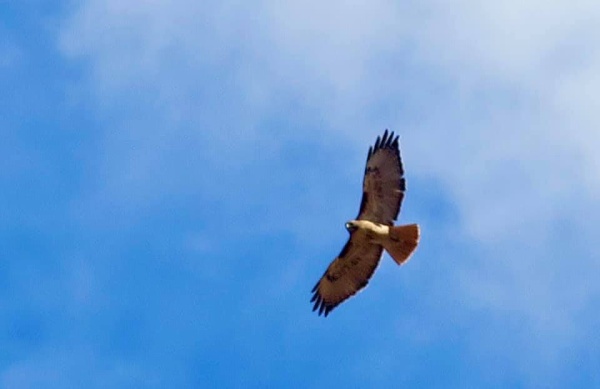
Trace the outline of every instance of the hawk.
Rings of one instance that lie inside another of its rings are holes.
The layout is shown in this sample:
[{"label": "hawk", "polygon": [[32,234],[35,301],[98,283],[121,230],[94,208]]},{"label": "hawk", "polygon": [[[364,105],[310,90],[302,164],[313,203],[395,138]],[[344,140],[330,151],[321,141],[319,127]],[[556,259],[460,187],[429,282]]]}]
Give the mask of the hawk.
[{"label": "hawk", "polygon": [[348,221],[345,225],[350,237],[338,256],[333,261],[311,291],[313,295],[310,301],[314,303],[313,310],[326,316],[341,303],[355,294],[366,286],[378,265],[384,250],[388,252],[392,259],[399,265],[405,263],[418,245],[420,233],[418,224],[394,226],[394,222],[397,218],[406,188],[403,167],[399,147],[398,136],[394,137],[394,132],[389,133],[386,129],[382,137],[377,137],[374,146],[369,148],[363,180],[363,193],[359,213],[355,220]]}]

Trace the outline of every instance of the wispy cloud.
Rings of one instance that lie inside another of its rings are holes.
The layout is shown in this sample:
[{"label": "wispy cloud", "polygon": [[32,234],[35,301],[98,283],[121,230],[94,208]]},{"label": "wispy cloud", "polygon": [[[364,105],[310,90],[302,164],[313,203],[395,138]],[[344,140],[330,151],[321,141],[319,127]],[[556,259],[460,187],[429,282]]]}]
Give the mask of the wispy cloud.
[{"label": "wispy cloud", "polygon": [[[557,367],[559,377],[568,368],[567,357],[552,353],[570,347],[571,355],[584,356],[591,324],[581,317],[593,313],[599,291],[591,277],[599,271],[592,247],[597,232],[600,161],[594,147],[600,141],[596,70],[600,64],[600,45],[595,37],[600,9],[594,2],[546,3],[533,1],[484,4],[466,0],[450,5],[437,1],[397,3],[386,0],[295,4],[262,1],[251,6],[235,2],[150,1],[140,2],[90,0],[79,5],[64,21],[58,42],[61,52],[87,76],[72,92],[83,99],[92,98],[101,129],[95,154],[84,160],[91,170],[83,180],[82,196],[70,202],[70,215],[103,245],[124,250],[124,237],[106,236],[116,228],[127,238],[154,242],[156,251],[165,250],[157,241],[179,247],[182,262],[203,253],[223,259],[210,269],[188,263],[180,266],[207,279],[231,269],[233,257],[244,257],[242,249],[217,250],[210,244],[227,242],[219,230],[245,244],[266,236],[289,245],[309,241],[289,267],[270,259],[269,285],[245,279],[261,298],[280,291],[294,299],[288,288],[308,275],[302,260],[337,248],[337,243],[321,237],[338,233],[335,223],[353,215],[366,145],[386,126],[400,133],[409,177],[409,195],[403,216],[411,216],[425,225],[421,254],[427,259],[413,264],[413,279],[401,280],[417,289],[437,320],[457,309],[452,324],[477,338],[477,342],[466,339],[472,360],[481,355],[475,344],[506,360],[511,372],[539,379],[547,366]],[[82,304],[99,288],[113,285],[109,273],[90,271],[88,260],[79,261],[68,278],[73,301]],[[449,334],[433,324],[417,329],[410,320],[425,313],[415,309],[393,323],[422,339],[423,348]],[[174,231],[161,231],[161,240],[132,229],[151,219],[168,227],[175,216],[185,225]],[[527,344],[524,355],[494,343],[485,328],[501,333],[503,340]],[[444,203],[456,217],[442,222],[430,202]],[[521,371],[525,358],[544,359],[537,371]],[[26,367],[18,365],[3,374],[5,382],[13,382]],[[227,303],[236,304],[221,280],[213,282]],[[202,292],[185,283],[164,294],[170,298],[183,291]],[[157,274],[170,267],[157,260],[149,262]],[[249,298],[235,307],[257,307],[260,303]],[[188,330],[164,319],[164,327]],[[141,283],[145,291],[151,290],[151,277]],[[471,318],[482,326],[474,329],[465,324]],[[356,304],[372,302],[366,293]],[[283,255],[283,248],[272,248],[272,255]],[[383,285],[398,281],[380,276]],[[167,308],[166,298],[154,307]],[[202,220],[191,222],[190,211]],[[118,312],[126,317],[127,305]],[[210,335],[219,332],[208,325]]]}]

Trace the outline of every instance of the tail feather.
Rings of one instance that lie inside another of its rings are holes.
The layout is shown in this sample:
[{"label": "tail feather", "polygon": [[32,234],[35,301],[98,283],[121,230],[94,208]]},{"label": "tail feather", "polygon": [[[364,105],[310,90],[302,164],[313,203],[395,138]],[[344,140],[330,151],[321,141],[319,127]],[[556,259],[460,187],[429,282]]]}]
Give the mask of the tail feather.
[{"label": "tail feather", "polygon": [[410,225],[396,226],[391,226],[389,232],[389,237],[383,246],[397,264],[401,265],[407,261],[418,245],[420,234],[419,226],[415,223]]}]

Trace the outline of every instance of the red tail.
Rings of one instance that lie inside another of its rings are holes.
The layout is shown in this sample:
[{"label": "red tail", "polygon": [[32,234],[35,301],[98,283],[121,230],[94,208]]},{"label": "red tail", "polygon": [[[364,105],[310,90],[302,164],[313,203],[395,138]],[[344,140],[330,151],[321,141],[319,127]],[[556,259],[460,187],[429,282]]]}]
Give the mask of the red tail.
[{"label": "red tail", "polygon": [[407,261],[418,245],[420,234],[419,226],[415,223],[410,225],[396,226],[390,226],[389,238],[383,246],[397,264],[401,265]]}]

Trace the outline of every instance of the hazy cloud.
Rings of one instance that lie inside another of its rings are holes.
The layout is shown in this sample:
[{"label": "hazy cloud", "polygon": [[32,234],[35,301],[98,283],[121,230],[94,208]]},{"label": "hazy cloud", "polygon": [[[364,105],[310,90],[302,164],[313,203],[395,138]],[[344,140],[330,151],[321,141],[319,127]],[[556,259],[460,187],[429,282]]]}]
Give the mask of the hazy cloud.
[{"label": "hazy cloud", "polygon": [[[600,191],[600,158],[595,150],[600,141],[599,79],[600,47],[596,32],[600,17],[600,6],[591,1],[552,3],[538,1],[486,3],[465,0],[449,4],[440,1],[410,2],[400,6],[390,0],[283,4],[265,0],[250,6],[240,2],[147,1],[141,2],[88,0],[66,20],[59,44],[67,57],[84,62],[101,111],[115,128],[105,133],[104,160],[98,167],[105,180],[97,191],[132,204],[170,194],[203,192],[218,175],[225,188],[246,180],[248,170],[262,169],[293,154],[298,143],[317,154],[341,147],[338,171],[353,178],[362,160],[365,146],[385,126],[401,133],[410,178],[438,183],[460,215],[455,231],[444,231],[444,238],[469,242],[481,260],[457,260],[455,277],[470,306],[510,320],[514,315],[528,322],[518,329],[524,333],[545,332],[551,340],[549,348],[572,341],[582,332],[580,314],[588,311],[600,292],[589,280],[598,270],[593,253],[583,250],[573,253],[575,260],[565,261],[569,248],[592,245],[596,238],[588,231],[600,217],[595,197]],[[324,194],[313,188],[318,184],[335,191],[335,183],[324,183],[310,175],[319,168],[308,166],[303,207]],[[298,169],[292,164],[279,166],[272,184],[288,194],[294,185],[282,178]],[[195,186],[187,182],[175,166],[205,166]],[[229,154],[245,157],[244,166],[222,158],[224,145]],[[204,239],[191,237],[188,244],[204,251]],[[227,202],[229,194],[213,188],[212,197]],[[257,195],[256,184],[249,183],[244,189]],[[308,217],[293,232],[311,226]],[[307,215],[318,215],[321,209],[313,209]]]}]

